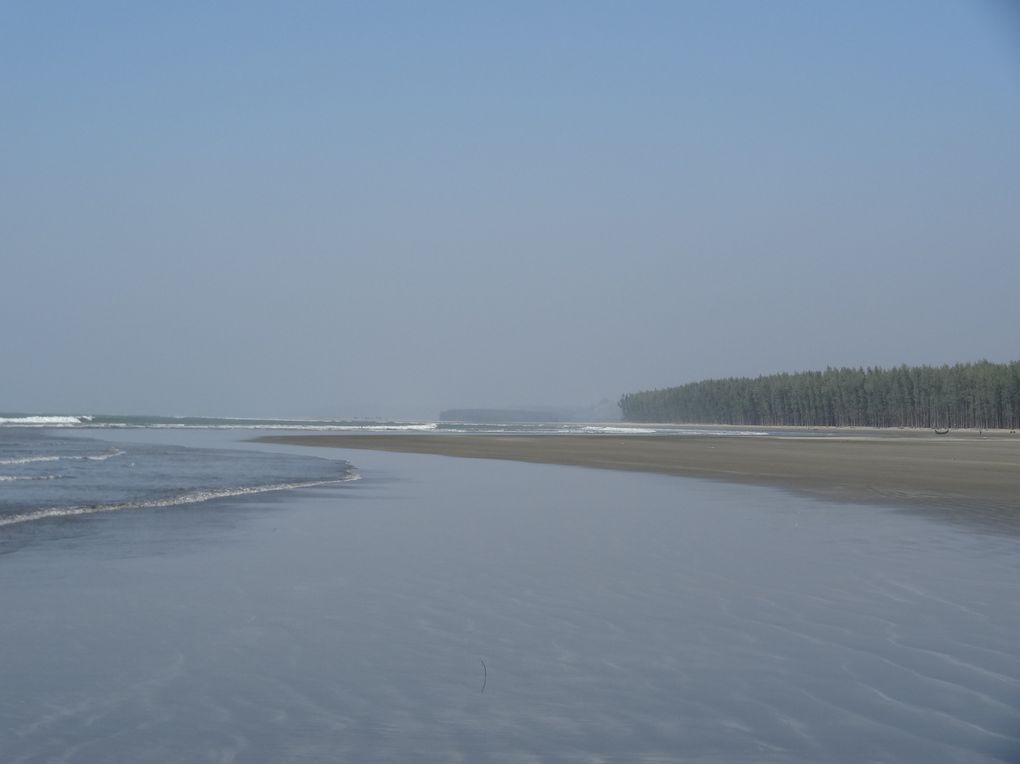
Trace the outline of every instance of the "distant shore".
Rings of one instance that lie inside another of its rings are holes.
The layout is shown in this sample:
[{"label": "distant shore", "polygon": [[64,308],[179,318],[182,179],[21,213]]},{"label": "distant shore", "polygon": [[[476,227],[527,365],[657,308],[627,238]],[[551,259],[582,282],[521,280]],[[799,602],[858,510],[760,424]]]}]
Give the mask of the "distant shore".
[{"label": "distant shore", "polygon": [[391,434],[265,436],[259,442],[493,459],[658,473],[779,487],[834,500],[962,509],[985,508],[1020,516],[1020,436],[998,433],[988,438],[961,432],[959,437],[938,436],[917,431],[884,431],[881,435],[847,433],[848,437],[704,436],[523,435]]}]

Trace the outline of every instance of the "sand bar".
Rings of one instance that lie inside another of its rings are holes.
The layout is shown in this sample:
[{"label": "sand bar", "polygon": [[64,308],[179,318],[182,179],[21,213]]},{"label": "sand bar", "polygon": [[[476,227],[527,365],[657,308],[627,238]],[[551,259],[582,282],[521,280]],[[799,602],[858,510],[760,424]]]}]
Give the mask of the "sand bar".
[{"label": "sand bar", "polygon": [[835,500],[948,508],[985,508],[1020,519],[1020,438],[942,439],[937,437],[813,438],[680,436],[383,434],[268,436],[259,441],[297,445],[443,455],[452,457],[496,459],[658,473],[779,487]]}]

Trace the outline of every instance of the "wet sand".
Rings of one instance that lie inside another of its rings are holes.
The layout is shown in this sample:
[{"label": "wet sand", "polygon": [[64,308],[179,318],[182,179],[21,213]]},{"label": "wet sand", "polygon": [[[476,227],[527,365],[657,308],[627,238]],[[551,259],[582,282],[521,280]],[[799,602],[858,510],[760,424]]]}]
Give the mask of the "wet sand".
[{"label": "wet sand", "polygon": [[495,435],[387,434],[267,436],[258,441],[305,446],[361,449],[554,464],[667,474],[778,487],[835,500],[945,508],[985,508],[1020,518],[1020,438],[946,438],[891,434],[880,437],[848,438],[805,438],[714,436]]},{"label": "wet sand", "polygon": [[[34,533],[28,544],[0,556],[3,616],[0,620],[0,760],[27,764],[117,762],[468,762],[481,764],[606,762],[789,763],[923,762],[989,764],[1020,761],[1020,616],[1017,569],[1020,536],[968,532],[883,507],[843,506],[753,486],[603,470],[363,451],[307,449],[314,454],[355,459],[365,478],[355,483],[22,525]],[[104,432],[117,442],[287,452],[294,446],[239,445],[237,430],[129,429]]]}]

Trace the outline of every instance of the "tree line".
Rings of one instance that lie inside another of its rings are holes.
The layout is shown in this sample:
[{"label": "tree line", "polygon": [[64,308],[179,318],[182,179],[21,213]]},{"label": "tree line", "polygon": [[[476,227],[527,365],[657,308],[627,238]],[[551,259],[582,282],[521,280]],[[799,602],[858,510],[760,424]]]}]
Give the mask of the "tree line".
[{"label": "tree line", "polygon": [[776,374],[751,378],[731,378],[700,381],[679,386],[624,395],[619,402],[624,420],[642,422],[677,422],[772,426],[819,426],[943,428],[1020,429],[1020,361],[1003,363],[979,362],[952,365],[885,368],[831,368],[821,371]]}]

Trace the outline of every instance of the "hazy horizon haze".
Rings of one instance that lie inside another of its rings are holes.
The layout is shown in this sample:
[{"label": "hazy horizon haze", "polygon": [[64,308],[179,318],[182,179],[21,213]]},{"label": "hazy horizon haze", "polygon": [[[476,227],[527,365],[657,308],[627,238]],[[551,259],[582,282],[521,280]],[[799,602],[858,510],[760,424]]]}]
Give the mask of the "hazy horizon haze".
[{"label": "hazy horizon haze", "polygon": [[138,5],[127,3],[6,5],[0,11],[0,304],[1,410],[249,416],[392,416],[430,418],[447,408],[593,404],[631,392],[708,378],[863,365],[935,364],[1020,358],[1020,311],[1020,16],[1004,2],[891,3],[518,3],[498,5],[459,3]]}]

